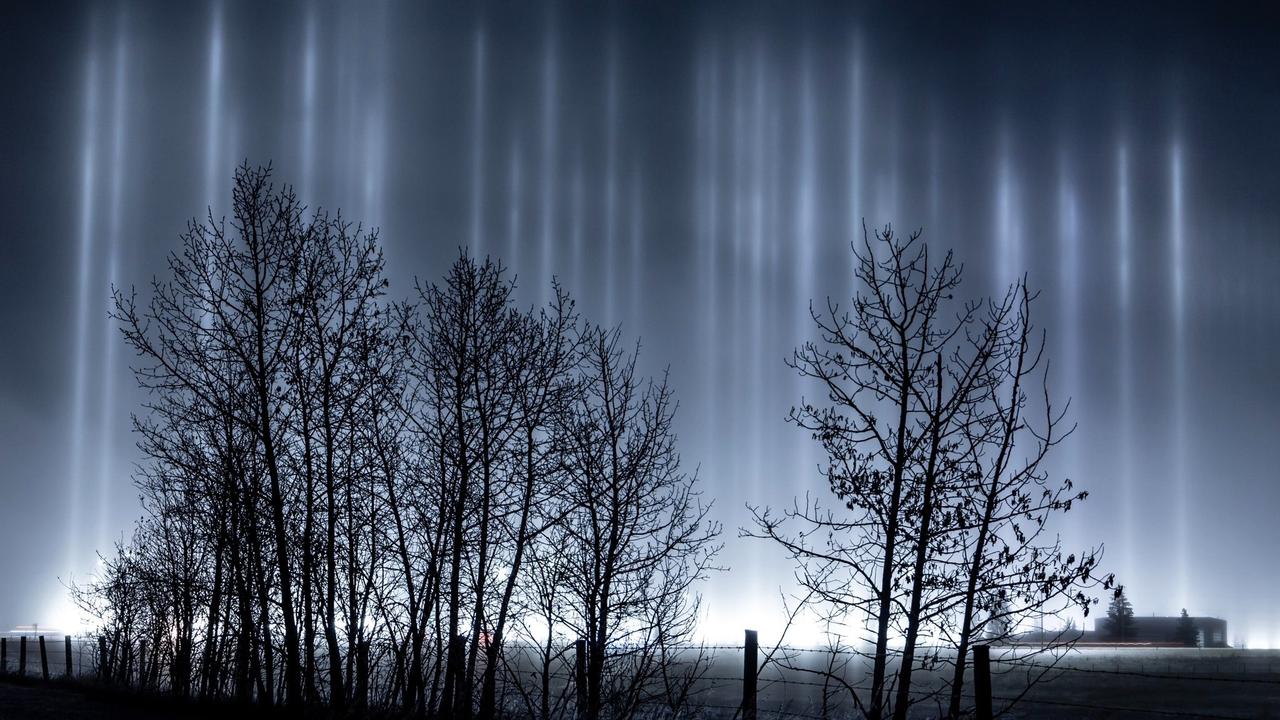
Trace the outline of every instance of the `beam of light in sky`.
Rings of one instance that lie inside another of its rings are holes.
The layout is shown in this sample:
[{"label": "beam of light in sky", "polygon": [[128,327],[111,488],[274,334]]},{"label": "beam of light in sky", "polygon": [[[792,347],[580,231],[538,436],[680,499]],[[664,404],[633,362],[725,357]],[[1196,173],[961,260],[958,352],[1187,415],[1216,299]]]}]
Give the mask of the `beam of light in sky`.
[{"label": "beam of light in sky", "polygon": [[605,96],[605,135],[604,230],[605,282],[603,290],[605,297],[604,324],[609,327],[616,323],[616,247],[617,183],[616,178],[617,166],[619,70],[618,41],[615,30],[609,32],[607,55],[607,74]]},{"label": "beam of light in sky", "polygon": [[[734,49],[732,65],[731,111],[729,121],[729,156],[726,162],[730,173],[725,183],[730,194],[726,210],[729,214],[727,225],[728,235],[725,241],[728,262],[725,293],[727,298],[722,322],[735,330],[741,321],[743,306],[741,299],[743,279],[746,274],[743,262],[746,233],[747,164],[749,132],[747,126],[749,115],[748,94],[745,89],[747,64],[746,51],[738,46]],[[728,431],[736,437],[739,431],[737,424],[742,418],[735,405],[730,411]],[[740,383],[741,378],[730,375],[729,383]]]},{"label": "beam of light in sky", "polygon": [[629,208],[630,223],[629,232],[629,286],[628,301],[629,305],[628,334],[639,337],[642,319],[641,272],[643,257],[643,243],[645,226],[643,189],[644,185],[642,169],[637,162],[631,173],[631,188]]},{"label": "beam of light in sky", "polygon": [[[869,230],[883,227],[892,223],[895,233],[908,232],[915,227],[913,221],[898,217],[899,170],[900,157],[899,138],[899,128],[900,116],[897,98],[891,94],[884,99],[886,120],[882,125],[879,135],[881,158],[877,165],[874,208],[874,217],[869,224]],[[873,243],[873,251],[878,261],[884,259],[885,249],[878,243]]]},{"label": "beam of light in sky", "polygon": [[[719,284],[719,226],[721,197],[720,188],[721,91],[720,86],[721,67],[719,43],[713,39],[703,51],[700,64],[700,80],[695,107],[698,118],[697,145],[699,199],[696,222],[702,264],[700,281],[704,289],[703,348],[703,426],[708,430],[703,447],[713,447],[723,439],[722,420],[724,410],[721,406],[719,384],[721,355]],[[708,587],[708,607],[718,605],[716,587]],[[710,464],[707,469],[713,478],[719,467]]]},{"label": "beam of light in sky", "polygon": [[848,181],[849,223],[848,237],[851,242],[861,236],[864,211],[862,203],[863,155],[863,61],[861,51],[860,32],[854,31],[850,45],[849,76],[849,138]]},{"label": "beam of light in sky", "polygon": [[68,549],[65,572],[71,574],[78,566],[79,558],[85,553],[84,540],[81,536],[85,483],[84,441],[89,429],[86,414],[88,374],[88,336],[89,318],[98,306],[90,297],[90,273],[94,250],[97,157],[98,99],[99,69],[95,38],[90,45],[85,64],[84,113],[80,164],[81,184],[79,238],[78,237],[76,319],[74,327],[74,369],[69,446],[70,464],[68,495],[69,500]]},{"label": "beam of light in sky", "polygon": [[[816,264],[818,194],[817,160],[818,142],[816,125],[817,119],[813,59],[807,42],[801,60],[799,84],[799,156],[794,243],[798,260],[796,271],[796,306],[799,310],[795,331],[788,338],[794,347],[808,339],[813,330],[813,323],[809,313],[809,303],[812,298],[815,307],[822,307],[822,301],[815,298],[817,269]],[[802,478],[813,476],[820,461],[819,453],[812,440],[792,443],[798,449],[795,468]],[[797,372],[792,384],[793,403],[811,389]]]},{"label": "beam of light in sky", "polygon": [[[701,329],[703,372],[708,379],[714,377],[714,364],[710,359],[715,346],[712,336],[715,326],[715,316],[711,308],[714,302],[714,292],[710,290],[714,277],[714,243],[710,231],[714,210],[711,199],[714,191],[714,166],[715,158],[712,142],[716,132],[712,118],[713,103],[712,90],[715,80],[715,46],[712,42],[709,47],[703,47],[697,57],[693,87],[694,191],[693,217],[695,238],[698,254],[698,271],[696,277],[709,291],[702,308]],[[714,425],[716,394],[710,381],[702,383],[699,409],[700,421],[705,428]],[[708,588],[707,597],[709,604],[714,602],[714,588]]]},{"label": "beam of light in sky", "polygon": [[1135,569],[1135,527],[1137,520],[1134,510],[1132,446],[1134,441],[1133,424],[1132,314],[1131,301],[1130,257],[1132,242],[1129,155],[1128,145],[1122,135],[1116,142],[1116,211],[1118,332],[1117,355],[1119,386],[1118,474],[1120,478],[1122,538],[1120,570],[1122,579],[1132,577]]},{"label": "beam of light in sky", "polygon": [[[1069,402],[1072,417],[1078,417],[1084,404],[1080,382],[1082,355],[1080,351],[1080,305],[1082,297],[1080,218],[1079,198],[1073,158],[1074,148],[1064,139],[1058,149],[1057,231],[1058,271],[1057,283],[1060,299],[1057,336],[1060,342],[1053,349],[1055,358],[1062,358],[1061,364],[1055,364],[1061,371],[1056,382],[1052,376],[1049,381],[1054,384],[1059,411]],[[1065,442],[1061,450],[1065,477],[1079,482],[1081,471],[1079,445],[1079,437]],[[1065,520],[1068,527],[1074,527],[1075,516],[1068,514]]]},{"label": "beam of light in sky", "polygon": [[546,297],[549,282],[556,270],[554,254],[556,235],[556,190],[559,186],[557,171],[557,163],[559,115],[559,73],[557,43],[558,39],[553,12],[548,5],[548,24],[544,37],[544,53],[542,73],[542,118],[541,159],[542,165],[540,223],[540,236],[541,252],[538,297]]},{"label": "beam of light in sky", "polygon": [[943,172],[943,153],[942,132],[938,118],[938,113],[935,102],[931,103],[929,138],[929,192],[928,203],[929,207],[928,220],[929,225],[939,239],[943,235],[939,226],[940,220],[942,191],[941,180]]},{"label": "beam of light in sky", "polygon": [[[366,229],[371,229],[385,222],[384,211],[387,145],[387,133],[386,120],[388,95],[386,66],[388,42],[387,23],[388,6],[384,3],[372,7],[376,9],[371,35],[379,40],[373,44],[372,58],[364,58],[361,75],[363,81],[361,85],[368,95],[361,97],[353,93],[353,99],[363,110],[361,136],[364,140],[363,165],[363,202],[361,221],[366,224]],[[352,146],[357,146],[359,142],[351,142]]]},{"label": "beam of light in sky", "polygon": [[816,201],[817,186],[816,161],[817,144],[815,127],[816,117],[812,61],[809,53],[805,52],[801,62],[799,85],[799,162],[796,181],[797,195],[795,223],[795,242],[797,249],[797,258],[795,282],[802,311],[797,328],[802,334],[809,331],[808,299],[813,297],[815,269],[814,262],[817,239],[815,235],[817,206]]},{"label": "beam of light in sky", "polygon": [[[298,184],[299,188],[298,194],[300,201],[309,205],[314,202],[312,195],[315,190],[314,178],[315,128],[318,63],[317,44],[318,22],[316,5],[308,5],[306,15],[303,57],[302,108],[300,143],[301,166]],[[221,64],[211,58],[211,108],[217,101],[214,95],[213,66]],[[211,161],[209,170],[211,174],[223,168],[215,168]],[[315,208],[311,206],[311,214],[314,215]],[[214,142],[211,132],[210,143]],[[210,158],[215,157],[211,151]]]},{"label": "beam of light in sky", "polygon": [[581,155],[576,149],[573,158],[570,194],[570,239],[572,255],[571,275],[565,287],[575,292],[585,281],[583,264],[585,252],[584,246],[585,224],[585,185]]},{"label": "beam of light in sky", "polygon": [[[205,144],[205,176],[203,205],[216,206],[222,190],[219,179],[226,171],[221,143],[223,139],[223,45],[224,41],[223,26],[223,6],[221,2],[214,2],[211,7],[212,17],[210,25],[206,107]],[[303,138],[306,143],[309,123],[304,126]]]},{"label": "beam of light in sky", "polygon": [[471,252],[480,258],[484,258],[483,245],[484,236],[483,219],[484,204],[483,199],[485,148],[485,119],[486,39],[484,29],[481,27],[476,30],[473,42],[473,86],[471,172],[471,201],[470,238]]},{"label": "beam of light in sky", "polygon": [[[222,2],[216,1],[210,5],[210,13],[206,83],[204,135],[204,181],[200,200],[198,221],[203,222],[224,215],[219,207],[223,189],[221,181],[228,169],[225,165],[225,130],[223,125],[224,101],[224,40],[223,21],[224,11]],[[206,309],[201,311],[201,324],[206,327],[210,322],[210,314]],[[305,146],[308,129],[304,124],[304,159],[309,157]],[[206,263],[206,270],[211,272],[212,257]],[[310,112],[305,121],[309,125]]]},{"label": "beam of light in sky", "polygon": [[1185,400],[1187,382],[1185,296],[1184,263],[1184,236],[1186,219],[1184,213],[1183,158],[1180,138],[1175,136],[1169,146],[1169,251],[1172,325],[1172,411],[1173,429],[1172,448],[1177,570],[1176,588],[1179,607],[1185,607],[1190,603],[1189,590],[1189,565],[1190,561],[1187,471]]},{"label": "beam of light in sky", "polygon": [[996,233],[995,254],[996,275],[993,292],[1001,293],[1027,269],[1022,264],[1020,249],[1021,202],[1018,193],[1018,178],[1015,172],[1012,131],[1006,118],[1001,124],[998,142],[995,199]]},{"label": "beam of light in sky", "polygon": [[[764,256],[767,228],[766,210],[769,182],[777,173],[770,163],[769,116],[775,104],[771,102],[772,86],[763,48],[757,47],[755,57],[752,109],[753,120],[750,175],[748,273],[750,280],[749,296],[743,305],[746,309],[751,347],[763,347],[765,319],[764,289],[765,279],[773,264],[767,263]],[[762,418],[765,395],[764,359],[759,352],[753,353],[747,370],[749,386],[755,390],[745,396],[751,398],[743,409],[751,423],[746,429],[750,449],[747,482],[753,493],[758,493],[762,485],[763,454],[761,441],[763,434]]]},{"label": "beam of light in sky", "polygon": [[508,253],[505,261],[508,267],[518,267],[520,252],[522,228],[523,166],[521,145],[519,139],[513,139],[508,166],[508,200],[507,215]]},{"label": "beam of light in sky", "polygon": [[[110,183],[110,210],[107,247],[107,287],[117,287],[122,240],[124,167],[126,155],[126,143],[127,71],[125,17],[123,11],[117,19],[112,108],[112,137]],[[99,468],[98,489],[97,548],[104,549],[110,546],[110,509],[116,475],[113,428],[119,427],[121,420],[119,410],[116,406],[116,386],[124,380],[115,374],[118,337],[114,321],[107,319],[103,325],[103,343],[100,381],[101,397],[99,435],[100,445],[98,458]],[[105,295],[105,287],[99,296]]]}]

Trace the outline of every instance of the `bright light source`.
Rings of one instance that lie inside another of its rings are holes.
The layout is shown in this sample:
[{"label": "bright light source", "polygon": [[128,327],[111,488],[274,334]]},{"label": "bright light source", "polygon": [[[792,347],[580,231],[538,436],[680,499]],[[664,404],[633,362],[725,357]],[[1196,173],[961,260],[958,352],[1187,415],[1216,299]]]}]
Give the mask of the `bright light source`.
[{"label": "bright light source", "polygon": [[63,589],[59,594],[46,605],[47,609],[37,621],[37,627],[47,629],[48,633],[53,635],[66,634],[75,635],[83,633],[91,627],[89,620],[81,610],[74,603]]}]

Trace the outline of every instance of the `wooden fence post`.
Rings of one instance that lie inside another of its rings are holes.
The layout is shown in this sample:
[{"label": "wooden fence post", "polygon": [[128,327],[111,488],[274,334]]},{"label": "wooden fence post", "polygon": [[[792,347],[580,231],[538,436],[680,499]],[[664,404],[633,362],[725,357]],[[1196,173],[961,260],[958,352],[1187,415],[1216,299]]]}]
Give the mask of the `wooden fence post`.
[{"label": "wooden fence post", "polygon": [[26,671],[27,641],[27,638],[25,635],[20,637],[19,660],[19,675],[21,676],[25,675]]},{"label": "wooden fence post", "polygon": [[742,701],[742,720],[757,720],[757,714],[758,646],[758,631],[747,629],[744,635],[744,655]]},{"label": "wooden fence post", "polygon": [[45,636],[41,635],[38,638],[40,654],[42,677],[43,680],[48,681],[49,677],[48,660],[46,648]]},{"label": "wooden fence post", "polygon": [[359,642],[357,650],[357,671],[356,702],[358,707],[367,707],[369,678],[369,657],[370,641],[366,639]]},{"label": "wooden fence post", "polygon": [[72,648],[72,640],[70,635],[64,635],[64,642],[65,666],[65,675],[68,679],[72,677],[73,673]]},{"label": "wooden fence post", "polygon": [[140,642],[138,670],[137,672],[138,678],[138,688],[145,689],[146,682],[147,642],[144,637]]},{"label": "wooden fence post", "polygon": [[465,679],[466,649],[468,638],[467,634],[458,634],[452,638],[450,651],[455,659],[452,664],[456,669],[454,684],[454,697],[446,699],[455,710],[451,710],[451,714],[464,707],[470,707],[470,697],[466,694]]},{"label": "wooden fence post", "polygon": [[974,645],[973,652],[975,707],[975,717],[979,720],[992,720],[992,695],[990,665],[990,646],[985,644]]},{"label": "wooden fence post", "polygon": [[7,638],[3,637],[0,637],[0,674],[7,674],[8,670],[7,661]]},{"label": "wooden fence post", "polygon": [[104,634],[98,637],[98,672],[99,680],[104,682],[107,681],[107,643]]},{"label": "wooden fence post", "polygon": [[588,701],[586,669],[587,658],[586,654],[587,644],[585,639],[577,639],[575,643],[575,687],[577,703],[577,716],[580,720],[586,717]]}]

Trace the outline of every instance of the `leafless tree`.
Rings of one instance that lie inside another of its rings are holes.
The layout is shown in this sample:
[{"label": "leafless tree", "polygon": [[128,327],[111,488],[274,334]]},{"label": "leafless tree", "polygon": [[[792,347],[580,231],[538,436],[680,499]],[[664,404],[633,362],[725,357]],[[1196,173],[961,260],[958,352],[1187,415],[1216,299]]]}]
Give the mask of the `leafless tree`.
[{"label": "leafless tree", "polygon": [[[138,359],[134,372],[148,399],[133,423],[144,460],[135,476],[144,514],[131,538],[105,559],[101,576],[76,590],[77,599],[101,619],[108,646],[102,657],[105,678],[209,698],[228,697],[267,704],[398,707],[415,715],[491,720],[508,709],[502,696],[509,686],[546,720],[578,708],[563,683],[552,690],[551,679],[577,637],[592,637],[595,715],[630,716],[661,687],[679,704],[704,663],[684,651],[699,613],[696,586],[711,567],[718,527],[709,521],[693,478],[680,470],[671,423],[675,402],[665,383],[641,382],[615,331],[589,330],[558,283],[546,308],[517,309],[514,280],[497,261],[460,254],[440,283],[419,282],[414,302],[390,302],[378,234],[301,205],[289,189],[272,187],[269,167],[237,171],[232,218],[191,222],[165,278],[152,281],[147,298],[117,291],[114,313]],[[541,686],[525,684],[523,648],[508,649],[510,636],[540,644]]]},{"label": "leafless tree", "polygon": [[[864,692],[847,687],[854,705],[870,718],[905,718],[912,703],[936,696],[940,688],[915,692],[914,671],[936,669],[952,654],[941,652],[949,640],[956,658],[952,692],[958,693],[974,628],[974,609],[1018,585],[1021,616],[1067,609],[1054,604],[1064,596],[1087,608],[1099,551],[1063,558],[1055,545],[1035,544],[1052,517],[1085,497],[1066,488],[1049,492],[1039,462],[1059,438],[1044,434],[1024,473],[1009,473],[1009,456],[1029,442],[1020,413],[1010,414],[1005,398],[1011,387],[1020,409],[1026,402],[1019,388],[1030,330],[1027,311],[1032,297],[1022,283],[1001,301],[963,302],[954,298],[963,274],[949,252],[935,263],[917,232],[904,240],[887,227],[852,247],[860,289],[849,311],[832,301],[810,312],[820,337],[799,347],[788,364],[803,377],[816,380],[822,398],[793,409],[790,420],[820,443],[828,457],[822,473],[838,503],[831,508],[811,497],[779,514],[768,508],[752,508],[756,526],[744,533],[777,542],[796,563],[806,603],[828,620],[867,622],[867,646],[856,650],[870,662],[870,687]],[[1031,538],[1019,537],[1023,524],[1035,518]],[[991,472],[1003,478],[991,498]],[[893,637],[903,638],[900,651],[890,646]],[[1014,537],[1003,545],[994,539],[1007,533]]]},{"label": "leafless tree", "polygon": [[569,423],[570,491],[578,508],[569,522],[575,614],[567,621],[587,642],[585,717],[591,720],[604,716],[630,718],[665,666],[664,649],[690,641],[696,623],[697,603],[690,591],[714,568],[720,525],[711,520],[696,488],[696,478],[681,471],[672,425],[675,403],[665,378],[645,381],[636,374],[637,353],[624,350],[618,330],[587,329],[582,391]]},{"label": "leafless tree", "polygon": [[[1027,669],[1027,688],[1043,678],[1079,635],[1069,631],[1043,631],[1046,619],[1056,626],[1076,611],[1087,615],[1097,600],[1089,592],[1114,587],[1114,576],[1100,574],[1101,546],[1074,553],[1066,552],[1051,527],[1051,520],[1087,498],[1087,491],[1076,490],[1071,480],[1052,481],[1045,467],[1045,458],[1074,428],[1064,427],[1067,406],[1058,411],[1051,399],[1044,334],[1036,334],[1031,315],[1035,297],[1022,279],[1014,285],[1001,303],[992,303],[990,326],[997,329],[999,339],[992,359],[989,379],[982,386],[981,402],[967,412],[956,454],[963,479],[957,484],[952,502],[956,533],[961,540],[960,568],[963,585],[946,600],[960,603],[956,622],[944,628],[946,637],[955,646],[948,710],[951,717],[960,717],[967,655],[977,638],[993,644],[1011,643],[1034,627],[1040,628],[1032,644],[1006,652],[1005,663]],[[1029,390],[1040,395],[1033,403]],[[1038,405],[1039,419],[1030,414]]]}]

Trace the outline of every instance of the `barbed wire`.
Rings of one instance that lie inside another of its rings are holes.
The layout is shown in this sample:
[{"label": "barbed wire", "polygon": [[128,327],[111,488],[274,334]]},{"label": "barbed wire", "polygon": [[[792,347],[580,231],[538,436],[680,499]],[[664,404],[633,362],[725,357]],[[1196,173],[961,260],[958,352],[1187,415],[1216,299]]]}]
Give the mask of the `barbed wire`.
[{"label": "barbed wire", "polygon": [[1280,685],[1280,679],[1252,678],[1229,676],[1188,675],[1184,674],[1150,673],[1139,671],[1114,670],[1094,668],[1084,668],[1067,665],[1049,665],[1029,663],[1007,663],[1001,663],[1011,665],[1016,668],[1043,669],[1070,672],[1104,674],[1151,679],[1183,681],[1231,682],[1270,685]]}]

